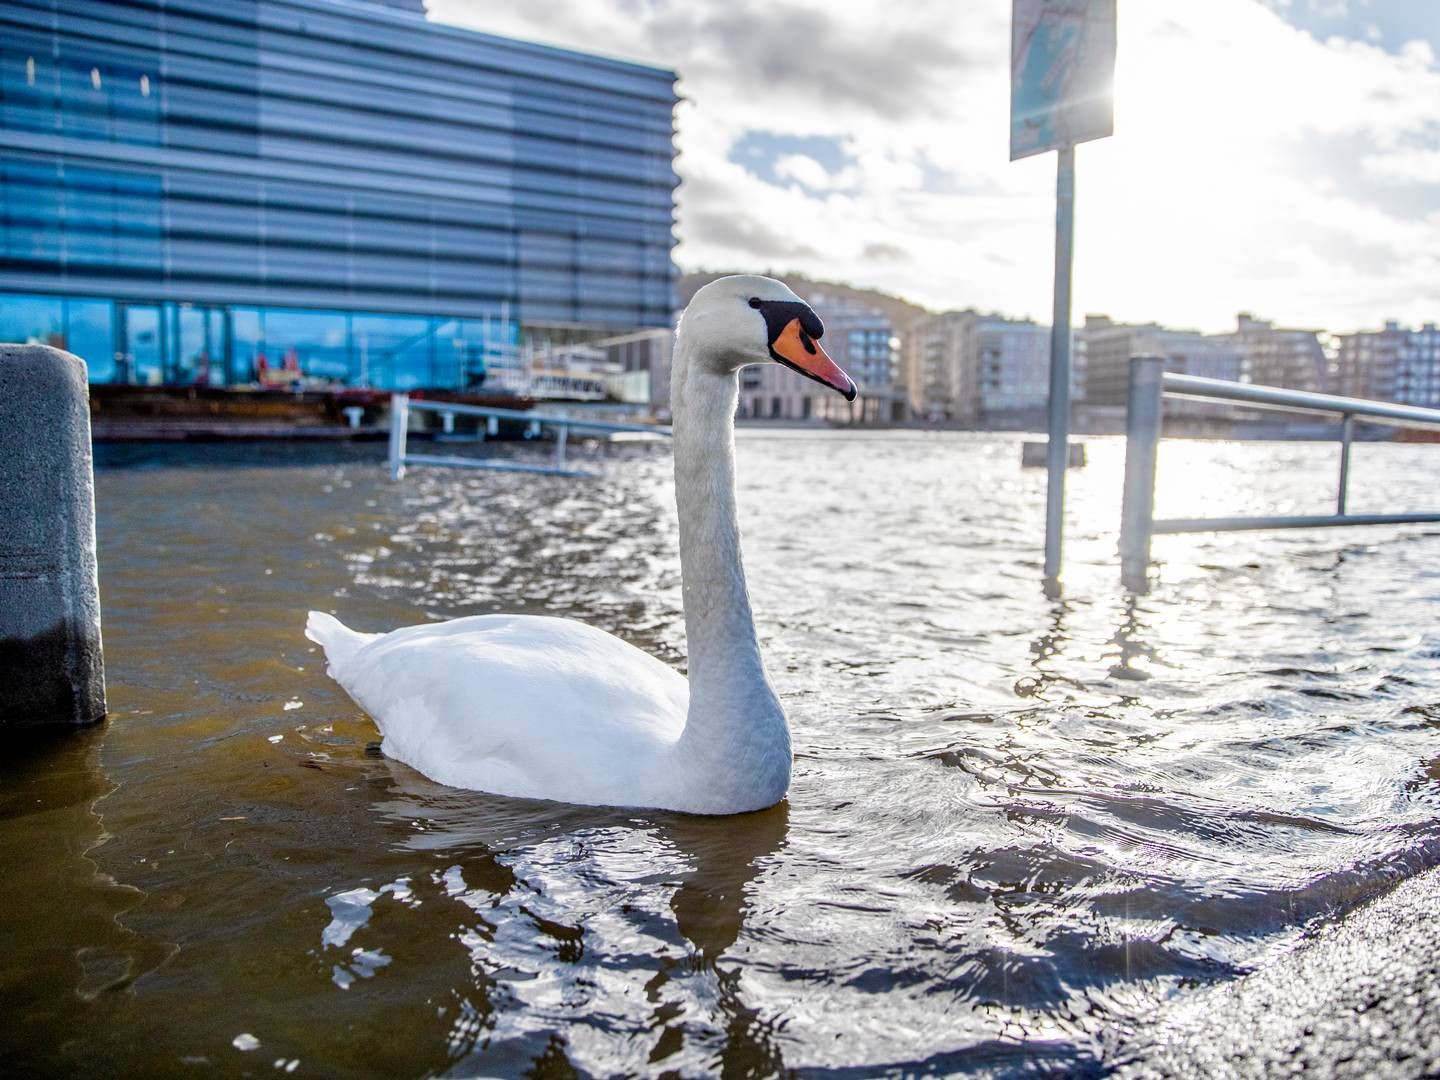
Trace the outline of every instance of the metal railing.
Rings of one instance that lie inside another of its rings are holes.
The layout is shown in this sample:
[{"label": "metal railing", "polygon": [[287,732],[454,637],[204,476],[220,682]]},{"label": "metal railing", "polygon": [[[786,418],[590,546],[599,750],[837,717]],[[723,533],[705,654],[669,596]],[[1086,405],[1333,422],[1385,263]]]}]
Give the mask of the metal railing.
[{"label": "metal railing", "polygon": [[[570,429],[607,433],[645,433],[663,436],[673,435],[670,428],[657,425],[619,423],[578,418],[562,414],[543,414],[526,411],[411,398],[406,393],[396,393],[391,396],[388,463],[392,480],[401,480],[408,464],[524,472],[566,476],[593,476],[591,472],[566,468],[567,441]],[[410,453],[407,449],[410,414],[414,411],[427,411],[440,414],[444,431],[453,434],[454,418],[459,415],[485,418],[487,434],[497,435],[499,420],[517,420],[527,424],[526,437],[538,437],[545,426],[555,427],[555,460],[552,466],[451,455]]]},{"label": "metal railing", "polygon": [[[1151,540],[1154,535],[1219,531],[1440,522],[1440,512],[1381,514],[1350,514],[1347,510],[1351,450],[1356,416],[1375,423],[1399,427],[1440,427],[1440,410],[1164,372],[1165,358],[1145,356],[1131,359],[1127,411],[1125,473],[1120,538],[1122,575],[1127,588],[1144,592],[1151,562]],[[1154,519],[1157,446],[1160,439],[1163,399],[1167,395],[1246,404],[1268,409],[1336,414],[1342,417],[1338,491],[1335,514],[1177,519]]]}]

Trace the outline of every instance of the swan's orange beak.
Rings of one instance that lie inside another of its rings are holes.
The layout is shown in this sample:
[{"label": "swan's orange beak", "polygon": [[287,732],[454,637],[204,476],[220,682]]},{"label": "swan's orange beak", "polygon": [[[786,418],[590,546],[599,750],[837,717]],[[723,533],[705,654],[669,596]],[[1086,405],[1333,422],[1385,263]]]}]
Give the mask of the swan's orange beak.
[{"label": "swan's orange beak", "polygon": [[832,359],[818,340],[805,331],[798,316],[785,324],[770,345],[771,354],[777,361],[807,377],[839,391],[849,401],[855,400],[858,391],[855,383]]}]

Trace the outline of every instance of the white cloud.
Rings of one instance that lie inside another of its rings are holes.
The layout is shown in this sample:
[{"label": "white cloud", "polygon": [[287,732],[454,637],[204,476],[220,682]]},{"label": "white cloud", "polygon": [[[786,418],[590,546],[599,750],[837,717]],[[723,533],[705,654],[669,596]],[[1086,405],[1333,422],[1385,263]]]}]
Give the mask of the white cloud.
[{"label": "white cloud", "polygon": [[814,158],[804,154],[791,153],[779,156],[775,161],[773,167],[775,175],[783,179],[793,180],[815,192],[821,192],[851,188],[857,182],[857,171],[851,166],[833,174]]},{"label": "white cloud", "polygon": [[1366,155],[1361,161],[1362,169],[1368,174],[1384,180],[1405,183],[1440,185],[1440,149],[1426,149],[1411,147],[1386,153]]},{"label": "white cloud", "polygon": [[[907,0],[901,19],[894,3],[877,0],[548,0],[431,0],[432,18],[674,67],[685,99],[677,113],[681,267],[793,270],[884,288],[936,307],[973,306],[1041,316],[1048,311],[1053,249],[1053,158],[1008,162],[1008,1]],[[1121,6],[1116,136],[1078,149],[1076,310],[1219,329],[1243,309],[1296,324],[1346,329],[1392,316],[1418,321],[1440,315],[1440,193],[1432,186],[1440,142],[1440,75],[1432,47],[1416,40],[1396,54],[1351,38],[1314,39],[1256,0],[1148,0]],[[769,180],[729,159],[736,140],[755,132],[838,139],[850,160],[838,171],[806,153],[787,151],[773,163]]]}]

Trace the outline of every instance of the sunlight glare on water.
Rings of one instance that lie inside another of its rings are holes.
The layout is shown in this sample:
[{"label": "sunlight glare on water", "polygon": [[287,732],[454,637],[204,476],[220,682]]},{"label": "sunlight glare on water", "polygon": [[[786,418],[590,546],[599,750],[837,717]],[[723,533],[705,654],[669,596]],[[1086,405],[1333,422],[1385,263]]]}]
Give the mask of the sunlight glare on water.
[{"label": "sunlight glare on water", "polygon": [[[1307,923],[1342,912],[1440,856],[1440,532],[1424,527],[1159,538],[1159,584],[1142,599],[1121,592],[1115,550],[1123,443],[1092,440],[1090,466],[1072,473],[1065,593],[1049,599],[1039,587],[1044,471],[1020,469],[1017,437],[954,434],[741,431],[737,455],[747,566],[767,665],[790,715],[798,761],[788,802],[765,813],[719,820],[510,800],[443,788],[375,752],[375,727],[329,679],[301,627],[313,605],[364,631],[500,610],[586,619],[682,667],[684,646],[670,461],[664,447],[574,447],[599,481],[420,469],[398,485],[385,480],[374,449],[110,450],[96,479],[111,718],[108,728],[6,762],[0,855],[10,908],[3,933],[9,1064],[44,1071],[165,1076],[186,1069],[340,1076],[711,1073],[1093,1069],[1111,1042],[1178,992],[1241,973],[1292,943]],[[1335,446],[1175,442],[1161,449],[1159,515],[1322,512],[1333,503]],[[1422,508],[1433,497],[1436,447],[1367,444],[1356,449],[1352,509]]]}]

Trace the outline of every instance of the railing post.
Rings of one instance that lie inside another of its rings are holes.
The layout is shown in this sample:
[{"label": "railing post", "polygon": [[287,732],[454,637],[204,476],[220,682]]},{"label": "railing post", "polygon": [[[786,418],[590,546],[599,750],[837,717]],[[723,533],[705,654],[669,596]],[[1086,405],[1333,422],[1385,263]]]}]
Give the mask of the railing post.
[{"label": "railing post", "polygon": [[1157,452],[1161,429],[1165,357],[1143,356],[1130,359],[1127,407],[1125,472],[1119,547],[1122,565],[1122,580],[1127,588],[1136,593],[1147,592],[1153,519]]},{"label": "railing post", "polygon": [[564,470],[565,464],[566,450],[568,431],[568,424],[563,423],[557,424],[555,468]]},{"label": "railing post", "polygon": [[1342,517],[1346,515],[1351,450],[1354,422],[1354,414],[1347,413],[1343,416],[1339,481],[1337,503],[1337,514]]},{"label": "railing post", "polygon": [[389,438],[389,467],[391,479],[397,481],[404,477],[409,415],[409,404],[408,393],[395,393],[391,396]]}]

